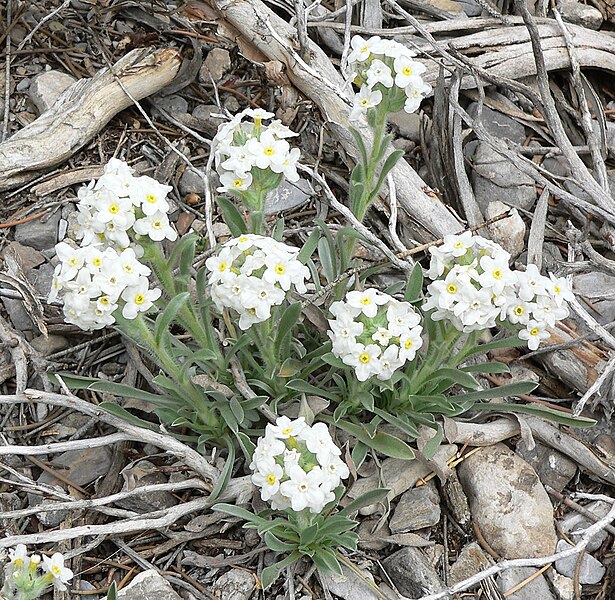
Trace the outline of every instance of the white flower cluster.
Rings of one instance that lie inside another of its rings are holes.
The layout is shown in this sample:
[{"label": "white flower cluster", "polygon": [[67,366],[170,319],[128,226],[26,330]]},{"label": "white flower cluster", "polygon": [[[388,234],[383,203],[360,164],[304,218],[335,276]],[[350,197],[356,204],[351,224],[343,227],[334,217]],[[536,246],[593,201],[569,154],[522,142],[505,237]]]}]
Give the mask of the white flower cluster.
[{"label": "white flower cluster", "polygon": [[230,121],[219,126],[218,131],[212,142],[212,148],[214,152],[216,168],[220,178],[219,192],[244,192],[253,187],[266,191],[270,191],[279,185],[283,177],[292,182],[298,181],[297,164],[301,150],[291,147],[285,139],[298,136],[277,119],[266,125],[261,121],[271,119],[275,114],[263,110],[249,108],[239,113]]},{"label": "white flower cluster", "polygon": [[423,343],[422,336],[421,318],[410,303],[399,301],[372,288],[361,291],[350,291],[344,301],[334,302],[329,309],[335,318],[329,320],[330,330],[328,334],[332,341],[332,352],[346,364],[354,368],[358,381],[364,381],[374,375],[381,380],[389,380],[395,371],[413,359]]},{"label": "white flower cluster", "polygon": [[410,50],[397,42],[374,36],[366,40],[357,34],[351,41],[352,50],[348,58],[352,81],[360,86],[360,92],[356,94],[350,116],[350,120],[356,120],[370,108],[378,106],[385,97],[388,101],[388,110],[395,113],[403,107],[408,114],[416,111],[424,97],[431,92],[431,86],[423,81],[421,76],[427,68],[421,63],[414,60],[415,54]]},{"label": "white flower cluster", "polygon": [[574,298],[566,278],[558,278],[551,274],[547,277],[542,276],[535,265],[529,265],[525,271],[512,270],[509,266],[510,255],[497,244],[470,232],[459,235],[447,235],[442,246],[429,248],[432,255],[428,277],[434,281],[427,288],[427,299],[424,310],[434,309],[433,320],[449,319],[458,330],[469,332],[488,328],[505,321],[521,327],[519,338],[527,340],[529,350],[535,350],[542,340],[550,337],[546,329],[555,325],[556,321],[566,318],[569,313],[566,302]]},{"label": "white flower cluster", "polygon": [[105,168],[104,176],[79,191],[77,238],[81,240],[81,247],[75,247],[66,242],[56,244],[56,253],[60,262],[55,269],[49,301],[54,301],[61,293],[63,301],[65,320],[85,330],[101,329],[116,322],[113,313],[121,306],[123,318],[134,319],[138,313],[147,311],[161,295],[161,289],[150,289],[148,277],[152,271],[139,261],[144,249],[136,242],[145,237],[157,242],[164,239],[175,240],[177,236],[168,219],[169,204],[166,197],[171,188],[160,184],[150,177],[134,177],[127,163],[112,158]]},{"label": "white flower cluster", "polygon": [[14,598],[16,593],[18,598],[36,598],[46,591],[52,585],[61,592],[67,590],[66,584],[72,579],[73,573],[70,569],[64,566],[64,556],[60,553],[55,553],[50,557],[43,555],[42,560],[39,554],[28,555],[26,545],[19,544],[14,548],[9,549],[9,562],[5,567],[5,582],[2,592],[9,598]]},{"label": "white flower cluster", "polygon": [[310,276],[309,269],[297,259],[299,249],[277,241],[272,238],[253,234],[247,234],[225,242],[218,254],[209,258],[205,264],[210,273],[211,296],[218,309],[231,308],[240,314],[239,327],[245,331],[255,323],[263,322],[271,317],[271,308],[282,303],[292,288],[301,294],[307,291],[305,282]]},{"label": "white flower cluster", "polygon": [[287,417],[279,417],[275,425],[267,424],[264,437],[259,438],[250,467],[253,472],[252,481],[260,490],[262,499],[271,503],[272,509],[283,510],[290,508],[296,512],[308,508],[311,513],[320,513],[327,504],[335,499],[334,491],[349,474],[349,469],[340,457],[341,451],[334,443],[327,427],[324,423],[317,423],[309,427],[302,416],[292,421]]}]

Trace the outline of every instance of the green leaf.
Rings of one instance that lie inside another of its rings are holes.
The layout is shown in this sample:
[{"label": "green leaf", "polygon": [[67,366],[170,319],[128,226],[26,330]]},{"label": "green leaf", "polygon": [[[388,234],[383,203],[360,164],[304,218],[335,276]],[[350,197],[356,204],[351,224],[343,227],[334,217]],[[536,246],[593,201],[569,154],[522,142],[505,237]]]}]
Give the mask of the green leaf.
[{"label": "green leaf", "polygon": [[321,236],[319,229],[314,229],[308,238],[298,254],[297,258],[302,264],[306,264],[316,249]]},{"label": "green leaf", "polygon": [[352,451],[351,456],[353,462],[356,470],[360,468],[368,454],[369,448],[367,445],[357,441]]},{"label": "green leaf", "polygon": [[435,434],[425,445],[422,450],[423,453],[427,459],[431,459],[433,457],[440,446],[444,437],[444,433],[441,425],[437,423]]},{"label": "green leaf", "polygon": [[111,585],[109,586],[107,596],[107,600],[117,600],[117,591],[116,582],[112,581]]},{"label": "green leaf", "polygon": [[256,446],[245,433],[239,431],[235,433],[235,435],[238,441],[246,459],[247,463],[251,463]]},{"label": "green leaf", "polygon": [[217,503],[211,507],[211,511],[221,512],[238,518],[251,523],[257,523],[266,522],[265,520],[247,510],[237,506],[225,503]]},{"label": "green leaf", "polygon": [[387,176],[399,160],[404,154],[404,151],[400,150],[395,150],[387,157],[381,171],[375,186],[370,194],[370,200],[374,198],[378,193],[382,186]]},{"label": "green leaf", "polygon": [[322,356],[322,361],[336,368],[341,369],[346,369],[347,367],[339,357],[335,356],[332,352],[328,352]]},{"label": "green leaf", "polygon": [[271,531],[267,531],[264,535],[264,540],[266,544],[269,548],[275,552],[292,552],[296,550],[296,544],[284,542],[275,536]]},{"label": "green leaf", "polygon": [[220,474],[210,495],[211,500],[215,500],[225,488],[231,477],[234,466],[235,456],[235,446],[231,439],[226,439],[226,444],[228,451],[228,455],[226,459],[225,464]]},{"label": "green leaf", "polygon": [[312,557],[312,559],[316,567],[323,573],[338,575],[342,575],[343,573],[337,557],[331,550],[324,548],[318,548]]},{"label": "green leaf", "polygon": [[280,243],[283,239],[284,228],[285,226],[284,218],[282,215],[276,222],[271,233],[271,237]]},{"label": "green leaf", "polygon": [[355,499],[342,509],[338,514],[339,516],[348,517],[359,510],[361,508],[377,503],[386,498],[390,490],[385,488],[377,488],[367,492]]},{"label": "green leaf", "polygon": [[455,401],[463,401],[473,400],[473,401],[511,396],[517,396],[531,393],[538,385],[538,383],[527,381],[529,382],[520,382],[478,391],[465,393],[450,398]]},{"label": "green leaf", "polygon": [[236,420],[239,425],[244,421],[245,415],[244,410],[241,403],[239,402],[237,398],[233,396],[229,401],[229,406]]},{"label": "green leaf", "polygon": [[177,314],[188,301],[190,296],[189,292],[184,292],[172,298],[163,312],[156,317],[154,335],[156,344],[160,345],[163,334],[167,333],[171,323],[175,318]]},{"label": "green leaf", "polygon": [[284,311],[278,323],[278,329],[274,345],[275,352],[278,357],[284,341],[292,335],[293,329],[297,323],[301,315],[302,307],[299,301],[288,306]]},{"label": "green leaf", "polygon": [[416,263],[408,280],[404,296],[404,300],[411,303],[417,302],[421,298],[424,278],[422,266],[418,263]]},{"label": "green leaf", "polygon": [[592,427],[598,422],[594,419],[578,416],[574,416],[563,411],[561,411],[544,406],[508,403],[477,403],[472,408],[473,410],[499,412],[515,412],[532,415],[546,419],[550,421],[569,426],[578,427]]},{"label": "green leaf", "polygon": [[293,552],[286,558],[263,569],[261,576],[261,582],[263,589],[266,589],[277,580],[282,570],[289,566],[298,560],[302,555],[298,552]]},{"label": "green leaf", "polygon": [[[431,383],[440,380],[450,380],[453,384],[457,384],[467,389],[476,389],[479,385],[475,378],[463,371],[453,368],[440,368],[427,380]],[[446,389],[451,386],[450,384]]]},{"label": "green leaf", "polygon": [[368,154],[366,149],[365,144],[361,135],[355,128],[349,126],[349,130],[352,135],[359,150],[362,164],[367,167],[368,161]]},{"label": "green leaf", "polygon": [[[182,255],[186,252],[191,253],[194,257],[194,249],[196,242],[197,234],[190,234],[181,237],[179,241],[175,245],[167,261],[169,269],[173,269],[178,263],[182,262],[181,259]],[[190,264],[191,265],[193,261],[191,259]],[[183,274],[185,272],[180,269]]]},{"label": "green leaf", "polygon": [[477,373],[496,374],[509,373],[510,371],[509,367],[506,364],[498,362],[486,362],[484,363],[469,365],[464,367],[460,367],[459,370],[470,373]]},{"label": "green leaf", "polygon": [[319,532],[319,528],[317,524],[314,524],[300,531],[300,545],[303,547],[307,547],[315,541],[317,537]]},{"label": "green leaf", "polygon": [[335,424],[341,429],[352,435],[360,441],[369,446],[369,447],[390,457],[410,460],[415,457],[414,451],[403,441],[389,434],[382,432],[377,432],[372,438],[366,431],[364,425],[359,425],[341,419]]},{"label": "green leaf", "polygon": [[336,277],[337,271],[337,266],[334,260],[330,245],[326,238],[321,238],[318,242],[318,254],[325,279],[329,282],[333,281]]},{"label": "green leaf", "polygon": [[419,434],[418,430],[415,425],[407,421],[402,417],[398,417],[376,407],[375,406],[373,412],[392,425],[396,427],[405,434],[414,439],[418,438]]},{"label": "green leaf", "polygon": [[303,380],[299,379],[293,379],[286,384],[287,387],[293,390],[304,393],[323,397],[333,401],[340,400],[337,396],[323,389],[317,387]]},{"label": "green leaf", "polygon": [[454,358],[454,364],[458,364],[470,356],[480,353],[486,353],[498,349],[520,347],[526,346],[527,342],[515,336],[511,336],[503,339],[475,346],[462,352]]},{"label": "green leaf", "polygon": [[229,228],[234,237],[238,237],[247,232],[247,226],[243,218],[233,202],[224,196],[217,196],[217,202],[222,210],[224,221]]},{"label": "green leaf", "polygon": [[111,402],[103,402],[98,405],[98,407],[115,416],[120,418],[125,421],[134,425],[160,433],[159,427],[134,415],[122,407],[115,403]]},{"label": "green leaf", "polygon": [[329,536],[333,536],[348,532],[355,528],[358,524],[358,521],[352,520],[346,517],[343,517],[338,514],[328,517],[320,528],[319,533],[319,537]]}]

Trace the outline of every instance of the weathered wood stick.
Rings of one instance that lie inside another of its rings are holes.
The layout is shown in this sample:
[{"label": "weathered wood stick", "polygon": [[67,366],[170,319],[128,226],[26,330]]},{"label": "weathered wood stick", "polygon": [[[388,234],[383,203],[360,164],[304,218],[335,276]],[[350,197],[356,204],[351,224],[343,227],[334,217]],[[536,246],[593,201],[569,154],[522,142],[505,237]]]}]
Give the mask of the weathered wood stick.
[{"label": "weathered wood stick", "polygon": [[168,48],[158,50],[138,49],[129,53],[118,61],[111,69],[105,67],[93,77],[77,81],[60,96],[54,105],[37,119],[0,145],[0,191],[4,191],[33,180],[46,170],[65,161],[86,144],[118,113],[133,104],[116,80],[115,75],[135,99],[139,100],[159,91],[172,81],[179,70],[181,59],[178,50]]}]

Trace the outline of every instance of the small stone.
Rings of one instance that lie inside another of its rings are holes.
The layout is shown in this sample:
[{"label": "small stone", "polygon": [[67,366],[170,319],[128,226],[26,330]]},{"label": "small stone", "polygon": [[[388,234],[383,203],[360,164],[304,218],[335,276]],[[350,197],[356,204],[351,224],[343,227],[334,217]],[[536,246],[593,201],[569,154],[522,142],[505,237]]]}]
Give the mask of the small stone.
[{"label": "small stone", "polygon": [[605,290],[613,289],[615,285],[615,277],[609,275],[598,271],[578,274],[573,277],[573,288],[577,293],[582,292],[582,295],[590,300],[591,306],[596,308],[595,317],[598,322],[602,324],[612,323],[615,319],[615,299],[611,298],[604,298],[605,294]]},{"label": "small stone", "polygon": [[472,521],[467,497],[464,492],[458,477],[457,473],[454,469],[451,474],[442,487],[444,497],[454,519],[463,527]]},{"label": "small stone", "polygon": [[477,542],[473,542],[464,547],[456,561],[449,569],[448,582],[449,586],[452,586],[479,573],[479,572],[488,568],[493,564],[493,560],[487,555],[483,551]]},{"label": "small stone", "polygon": [[547,572],[547,575],[551,582],[557,598],[557,600],[574,600],[575,596],[574,585],[574,579],[562,575],[552,569]]},{"label": "small stone", "polygon": [[20,92],[26,90],[30,87],[31,81],[32,80],[28,78],[24,78],[19,81],[19,82],[16,87],[16,91]]},{"label": "small stone", "polygon": [[535,469],[541,481],[545,485],[549,485],[557,491],[561,492],[574,476],[577,470],[576,463],[558,451],[545,446],[537,442],[533,450],[529,450],[522,439],[516,446],[517,453]]},{"label": "small stone", "polygon": [[480,16],[483,10],[481,6],[474,0],[457,0],[459,4],[467,16]]},{"label": "small stone", "polygon": [[[606,569],[599,561],[589,554],[585,553],[582,558],[579,573],[579,583],[584,584],[596,584],[601,581],[606,571]],[[561,559],[555,562],[555,568],[560,574],[570,578],[574,577],[578,556],[577,554]],[[559,540],[557,546],[557,552],[561,552],[574,547],[564,540]]]},{"label": "small stone", "polygon": [[486,214],[489,203],[495,200],[499,200],[506,204],[526,210],[532,209],[536,199],[535,183],[533,179],[519,170],[514,165],[485,142],[479,142],[473,155],[473,163],[472,182],[476,200],[482,212]]},{"label": "small stone", "polygon": [[228,96],[224,101],[224,106],[229,113],[234,114],[240,111],[240,106],[239,102],[235,96]]},{"label": "small stone", "polygon": [[[512,209],[508,217],[487,226],[492,240],[496,241],[510,254],[513,259],[520,255],[523,251],[525,247],[525,241],[526,225],[516,209]],[[510,210],[510,207],[497,200],[488,204],[485,216],[488,220]]]},{"label": "small stone", "polygon": [[13,326],[19,332],[32,331],[36,328],[28,312],[27,312],[21,299],[9,298],[3,297],[2,302],[10,320]]},{"label": "small stone", "polygon": [[197,194],[201,196],[205,196],[206,187],[204,178],[190,169],[186,169],[180,178],[178,185],[179,190],[182,197],[190,193]]},{"label": "small stone", "polygon": [[[130,584],[117,593],[117,600],[182,600],[180,596],[176,593],[168,582],[159,574],[153,570],[148,570],[140,573],[132,580]],[[102,600],[107,600],[107,596]]]},{"label": "small stone", "polygon": [[392,534],[403,533],[431,527],[438,523],[441,515],[439,495],[431,482],[426,485],[412,489],[404,493],[400,498],[397,506],[389,524]]},{"label": "small stone", "polygon": [[54,353],[68,348],[71,344],[69,340],[63,336],[54,334],[46,336],[41,335],[34,338],[29,344],[44,356],[48,356]]},{"label": "small stone", "polygon": [[408,113],[402,110],[393,114],[389,118],[389,122],[395,127],[396,127],[400,135],[409,140],[419,143],[421,138],[421,128],[422,116],[416,113]]},{"label": "small stone", "polygon": [[56,101],[62,93],[76,81],[74,77],[60,71],[52,70],[41,73],[36,76],[29,87],[29,96],[41,115],[54,105]]},{"label": "small stone", "polygon": [[[371,587],[360,578],[359,578],[355,572],[342,565],[342,575],[322,574],[321,576],[330,592],[345,600],[377,600],[380,598]],[[364,577],[373,581],[373,577],[367,572],[363,572]]]},{"label": "small stone", "polygon": [[298,208],[309,201],[314,192],[309,183],[304,178],[296,182],[283,181],[280,186],[268,194],[265,203],[265,215],[269,215],[278,214],[284,211]]},{"label": "small stone", "polygon": [[231,61],[229,52],[222,48],[214,48],[207,54],[199,73],[199,81],[210,84],[212,79],[216,83],[220,83],[223,77],[231,68]]},{"label": "small stone", "polygon": [[184,114],[188,112],[188,103],[186,99],[178,95],[171,95],[167,96],[156,96],[156,105],[172,115]]},{"label": "small stone", "polygon": [[248,600],[252,594],[255,587],[256,581],[254,577],[247,571],[240,569],[232,569],[219,577],[213,586],[214,595],[221,600]]},{"label": "small stone", "polygon": [[557,540],[553,520],[553,509],[548,495],[532,467],[501,442],[492,446],[482,448],[470,456],[457,467],[459,478],[468,497],[473,518],[489,545],[504,558],[523,558],[544,556],[553,554]]},{"label": "small stone", "polygon": [[445,11],[451,13],[463,13],[463,10],[460,4],[455,0],[426,0],[426,4],[440,10]]},{"label": "small stone", "polygon": [[25,274],[45,262],[45,256],[41,253],[32,247],[23,245],[16,241],[14,241],[7,244],[2,253],[3,257],[9,253],[14,255]]},{"label": "small stone", "polygon": [[20,224],[15,227],[14,237],[16,241],[26,246],[32,247],[38,250],[43,250],[53,248],[58,240],[58,227],[61,216],[60,210],[56,210],[53,214],[49,215]]},{"label": "small stone", "polygon": [[575,24],[580,25],[589,29],[598,30],[602,24],[603,20],[601,12],[596,8],[587,4],[582,3],[575,0],[557,0],[557,7],[563,20]]},{"label": "small stone", "polygon": [[389,543],[384,539],[390,535],[390,531],[386,523],[383,525],[373,533],[374,529],[379,524],[379,520],[364,519],[360,521],[359,525],[356,531],[359,536],[359,547],[363,549],[374,550],[378,551],[384,549]]},{"label": "small stone", "polygon": [[[499,111],[483,106],[481,114],[481,122],[487,132],[499,138],[510,140],[520,145],[524,143],[526,138],[525,128],[523,124]],[[467,110],[470,115],[476,119],[478,112],[478,103],[474,102],[469,105]]]},{"label": "small stone", "polygon": [[215,105],[197,105],[192,112],[192,117],[199,121],[199,129],[215,135],[220,124],[228,123],[228,119],[224,118],[222,109]]},{"label": "small stone", "polygon": [[517,591],[511,594],[506,593],[535,574],[537,569],[530,567],[518,567],[503,571],[499,577],[499,587],[503,594],[505,594],[507,600],[555,600],[553,595],[544,576],[540,575],[527,583]]},{"label": "small stone", "polygon": [[418,548],[408,547],[396,552],[382,561],[382,565],[400,593],[406,596],[417,598],[427,594],[440,592],[444,590],[444,584],[426,556]]},{"label": "small stone", "polygon": [[[575,532],[585,529],[595,522],[580,514],[572,511],[559,522],[561,530],[570,537],[574,536]],[[607,515],[611,508],[611,504],[601,500],[596,500],[584,506],[584,509],[595,515],[597,519],[602,519]],[[608,531],[602,530],[594,535],[590,540],[586,548],[586,552],[594,552],[600,547],[608,535]]]},{"label": "small stone", "polygon": [[[158,470],[154,464],[147,460],[141,460],[134,466],[125,468],[122,472],[125,481],[123,486],[122,491],[132,490],[147,485],[167,483],[167,476]],[[177,504],[178,500],[169,491],[154,491],[144,495],[125,498],[116,502],[120,507],[137,512],[148,512],[166,509]]]}]

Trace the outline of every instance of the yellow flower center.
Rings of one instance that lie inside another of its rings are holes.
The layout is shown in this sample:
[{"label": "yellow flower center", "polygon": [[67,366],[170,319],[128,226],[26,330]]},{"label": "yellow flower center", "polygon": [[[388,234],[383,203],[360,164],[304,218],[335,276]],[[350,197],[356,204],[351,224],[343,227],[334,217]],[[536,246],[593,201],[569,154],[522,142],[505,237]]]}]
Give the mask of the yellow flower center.
[{"label": "yellow flower center", "polygon": [[283,265],[276,265],[275,267],[275,271],[277,275],[281,275],[285,274],[286,270],[285,266]]},{"label": "yellow flower center", "polygon": [[153,194],[148,194],[146,197],[146,201],[153,204],[154,203],[157,201],[157,197]]},{"label": "yellow flower center", "polygon": [[97,267],[101,266],[102,262],[101,258],[99,257],[97,257],[93,259],[92,264]]},{"label": "yellow flower center", "polygon": [[233,187],[235,188],[239,188],[243,186],[243,180],[239,178],[238,178],[233,181]]},{"label": "yellow flower center", "polygon": [[413,341],[410,339],[409,339],[405,342],[404,347],[406,350],[410,349],[413,345]]},{"label": "yellow flower center", "polygon": [[163,225],[161,220],[156,220],[152,222],[152,227],[155,229],[161,229]]},{"label": "yellow flower center", "polygon": [[555,294],[560,294],[561,292],[561,288],[559,286],[555,286],[554,289]]},{"label": "yellow flower center", "polygon": [[284,435],[290,435],[292,431],[292,428],[288,427],[284,429],[283,428],[282,433]]},{"label": "yellow flower center", "polygon": [[520,316],[524,314],[525,311],[523,307],[521,306],[516,306],[514,309],[514,313],[516,316]]},{"label": "yellow flower center", "polygon": [[145,296],[142,294],[137,294],[134,299],[134,303],[138,305],[141,305],[145,303]]},{"label": "yellow flower center", "polygon": [[276,478],[274,474],[269,474],[267,477],[267,482],[269,485],[273,485],[276,481]]},{"label": "yellow flower center", "polygon": [[19,558],[15,558],[17,559],[14,559],[13,563],[17,568],[21,568],[22,567],[24,563],[23,559]]},{"label": "yellow flower center", "polygon": [[104,305],[108,305],[109,303],[109,299],[106,297],[101,297],[100,299],[100,303]]},{"label": "yellow flower center", "polygon": [[402,73],[406,76],[411,76],[413,72],[411,68],[408,66],[407,66],[402,69]]},{"label": "yellow flower center", "polygon": [[366,364],[370,362],[370,355],[366,353],[362,353],[359,357],[359,361],[363,364]]},{"label": "yellow flower center", "polygon": [[501,269],[495,269],[492,274],[494,279],[500,279],[503,277],[503,273]]},{"label": "yellow flower center", "polygon": [[241,243],[247,242],[249,238],[246,236],[241,236],[238,241]]},{"label": "yellow flower center", "polygon": [[463,248],[463,242],[459,241],[458,241],[454,244],[454,248],[459,249]]},{"label": "yellow flower center", "polygon": [[370,305],[371,303],[371,299],[367,297],[363,297],[360,301],[361,304],[365,306]]},{"label": "yellow flower center", "polygon": [[539,329],[537,328],[533,328],[530,330],[530,334],[533,336],[534,336],[538,335],[539,331]]},{"label": "yellow flower center", "polygon": [[226,262],[221,262],[219,265],[219,272],[223,272],[227,269],[227,265],[228,266]]},{"label": "yellow flower center", "polygon": [[457,287],[456,285],[451,283],[447,287],[447,292],[450,294],[454,294],[456,293],[458,288]]},{"label": "yellow flower center", "polygon": [[109,212],[112,214],[116,214],[118,213],[120,209],[119,205],[115,204],[112,204],[109,208]]},{"label": "yellow flower center", "polygon": [[272,156],[274,153],[274,148],[272,147],[266,147],[264,150],[264,154],[268,156]]},{"label": "yellow flower center", "polygon": [[52,573],[56,576],[60,576],[61,574],[61,569],[59,566],[55,565],[54,564],[51,568]]},{"label": "yellow flower center", "polygon": [[78,259],[75,257],[71,257],[73,258],[69,259],[69,265],[72,266],[76,266],[78,263]]},{"label": "yellow flower center", "polygon": [[360,103],[362,107],[366,107],[368,104],[368,99],[364,98],[362,99],[361,99]]}]

